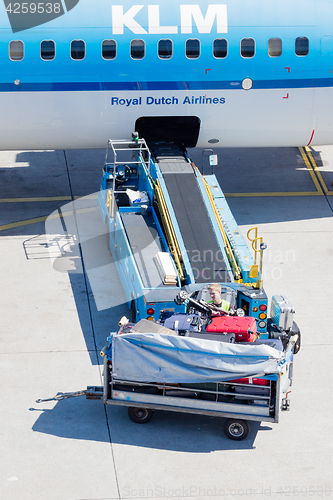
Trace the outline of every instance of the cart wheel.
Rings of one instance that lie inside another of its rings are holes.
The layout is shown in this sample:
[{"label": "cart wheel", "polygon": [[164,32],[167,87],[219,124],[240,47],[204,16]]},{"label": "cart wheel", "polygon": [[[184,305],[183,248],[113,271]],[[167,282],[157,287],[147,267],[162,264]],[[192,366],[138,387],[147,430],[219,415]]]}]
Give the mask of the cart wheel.
[{"label": "cart wheel", "polygon": [[128,415],[131,420],[136,423],[147,423],[152,418],[153,414],[153,410],[145,408],[132,407],[128,407]]},{"label": "cart wheel", "polygon": [[232,439],[233,440],[239,440],[239,441],[244,439],[248,436],[250,429],[250,427],[247,421],[243,420],[235,419],[228,419],[226,423],[225,422],[224,430],[228,438]]}]

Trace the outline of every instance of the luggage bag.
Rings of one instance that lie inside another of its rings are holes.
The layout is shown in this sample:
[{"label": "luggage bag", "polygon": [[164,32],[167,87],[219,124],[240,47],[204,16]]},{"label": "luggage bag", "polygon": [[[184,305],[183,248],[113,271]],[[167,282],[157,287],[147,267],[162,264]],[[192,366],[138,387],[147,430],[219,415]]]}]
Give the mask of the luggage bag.
[{"label": "luggage bag", "polygon": [[257,338],[256,331],[257,333],[256,321],[254,317],[244,316],[245,317],[231,316],[219,316],[213,318],[211,323],[207,326],[206,331],[212,333],[234,333],[236,337],[236,342],[252,342]]},{"label": "luggage bag", "polygon": [[270,314],[273,324],[280,330],[287,331],[291,329],[293,325],[293,320],[295,312],[289,301],[285,296],[279,295],[274,295],[272,298]]},{"label": "luggage bag", "polygon": [[219,342],[234,343],[237,336],[233,333],[211,333],[201,332],[187,331],[184,333],[180,334],[180,335],[189,337],[194,338],[217,341]]},{"label": "luggage bag", "polygon": [[164,323],[164,327],[175,330],[181,334],[188,331],[200,332],[203,324],[203,320],[201,318],[198,314],[192,314],[178,313],[180,314],[175,314],[165,319]]},{"label": "luggage bag", "polygon": [[252,377],[251,377],[249,378],[244,378],[232,380],[230,382],[245,384],[249,384],[263,386],[267,386],[269,385],[269,381],[270,380]]}]

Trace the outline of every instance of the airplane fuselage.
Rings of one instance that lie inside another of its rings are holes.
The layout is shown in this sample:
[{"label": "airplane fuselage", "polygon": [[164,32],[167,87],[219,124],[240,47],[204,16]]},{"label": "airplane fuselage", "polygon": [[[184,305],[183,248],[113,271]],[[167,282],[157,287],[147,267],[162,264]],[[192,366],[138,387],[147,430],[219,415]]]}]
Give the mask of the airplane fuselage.
[{"label": "airplane fuselage", "polygon": [[[110,137],[114,139],[128,137],[136,127],[144,134],[161,135],[170,132],[189,146],[209,147],[213,144],[219,147],[268,147],[333,143],[333,26],[333,1],[323,0],[265,2],[261,0],[189,0],[148,3],[123,0],[118,2],[107,0],[79,0],[70,10],[64,1],[44,3],[14,2],[1,6],[0,54],[1,62],[0,89],[0,149],[35,149],[102,148]],[[42,5],[58,9],[53,20],[30,28],[15,21],[14,5],[21,18],[23,5],[30,10]]]}]

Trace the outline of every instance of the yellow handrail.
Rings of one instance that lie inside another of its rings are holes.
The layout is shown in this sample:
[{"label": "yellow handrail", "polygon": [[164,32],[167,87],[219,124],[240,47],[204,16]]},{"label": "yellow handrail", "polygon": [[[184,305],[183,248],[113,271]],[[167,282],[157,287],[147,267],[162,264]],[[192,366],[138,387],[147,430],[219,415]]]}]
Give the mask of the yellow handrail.
[{"label": "yellow handrail", "polygon": [[[255,263],[251,268],[249,276],[252,278],[258,278],[259,272],[259,267],[261,270],[262,262],[262,254],[261,249],[260,247],[263,242],[263,237],[258,237],[258,227],[253,227],[248,230],[247,234],[247,238],[252,242],[252,247],[254,251],[254,259]],[[260,288],[260,277],[256,284],[256,287]],[[250,237],[250,233],[254,230],[254,238]],[[258,260],[258,256],[259,258],[259,263]]]},{"label": "yellow handrail", "polygon": [[178,272],[180,279],[184,281],[184,275],[181,256],[181,252],[179,246],[174,230],[165,200],[158,180],[156,180],[155,187],[155,192],[162,222],[164,228],[170,251],[174,259]]},{"label": "yellow handrail", "polygon": [[224,243],[226,252],[236,280],[241,280],[242,278],[241,270],[237,263],[236,259],[234,255],[234,251],[230,243],[222,223],[220,217],[218,210],[215,204],[214,198],[211,192],[209,185],[206,180],[195,166],[197,173],[201,176],[212,207],[223,238]]},{"label": "yellow handrail", "polygon": [[106,202],[106,207],[107,207],[109,212],[109,216],[111,217],[112,205],[112,195],[111,190],[109,190],[107,191]]},{"label": "yellow handrail", "polygon": [[[258,237],[258,227],[253,227],[249,229],[247,233],[247,237],[252,243],[252,247],[254,251],[255,263],[256,266],[257,264],[257,258],[259,253],[260,255],[260,246],[263,242],[263,237]],[[254,231],[255,235],[254,238],[251,238],[250,235],[251,231]],[[259,245],[258,247],[258,243],[259,241]]]}]

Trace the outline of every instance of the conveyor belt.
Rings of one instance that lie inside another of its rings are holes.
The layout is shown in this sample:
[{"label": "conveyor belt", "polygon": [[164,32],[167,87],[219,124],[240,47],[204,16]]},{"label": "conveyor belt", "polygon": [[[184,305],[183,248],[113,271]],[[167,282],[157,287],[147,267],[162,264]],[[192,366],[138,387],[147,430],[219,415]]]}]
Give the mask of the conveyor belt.
[{"label": "conveyor belt", "polygon": [[[230,277],[228,272],[218,243],[194,173],[189,163],[185,162],[172,162],[173,169],[170,169],[170,162],[159,159],[159,166],[162,172],[183,239],[193,271],[195,279],[197,283],[221,282],[231,282]],[[184,173],[184,163],[191,168],[192,172]],[[167,167],[167,169],[164,168],[164,162]]]},{"label": "conveyor belt", "polygon": [[164,251],[161,244],[160,240],[152,215],[150,214],[143,215],[139,213],[128,212],[130,213],[123,212],[121,216],[132,251],[132,254],[136,262],[144,287],[149,288],[164,287],[153,258],[159,252]]}]

